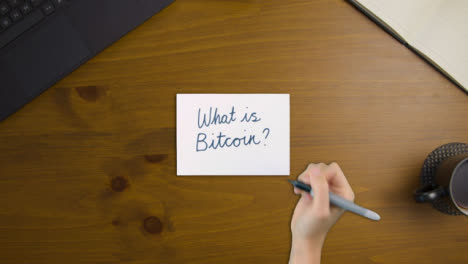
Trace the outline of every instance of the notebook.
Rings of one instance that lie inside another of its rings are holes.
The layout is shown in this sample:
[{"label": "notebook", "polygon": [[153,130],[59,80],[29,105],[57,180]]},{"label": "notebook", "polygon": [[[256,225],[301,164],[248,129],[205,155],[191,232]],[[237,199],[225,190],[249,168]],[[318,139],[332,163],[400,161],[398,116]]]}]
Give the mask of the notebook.
[{"label": "notebook", "polygon": [[458,86],[468,93],[468,0],[462,0],[374,0],[347,0],[353,5],[398,40],[406,46],[426,60]]}]

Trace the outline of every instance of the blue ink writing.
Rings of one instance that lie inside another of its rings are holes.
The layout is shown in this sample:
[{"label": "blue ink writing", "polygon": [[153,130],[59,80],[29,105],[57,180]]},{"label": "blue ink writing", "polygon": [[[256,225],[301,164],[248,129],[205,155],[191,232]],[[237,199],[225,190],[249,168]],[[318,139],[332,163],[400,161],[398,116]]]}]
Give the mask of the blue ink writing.
[{"label": "blue ink writing", "polygon": [[265,141],[268,137],[270,132],[270,129],[269,128],[265,128],[262,133],[263,133],[264,135],[266,130],[267,132],[265,136]]},{"label": "blue ink writing", "polygon": [[255,135],[251,135],[240,137],[229,137],[221,132],[213,139],[207,139],[207,135],[204,133],[198,133],[197,137],[196,146],[196,152],[205,151],[209,149],[228,148],[233,147],[237,148],[241,146],[256,145],[260,144],[261,142],[260,140],[256,139]]},{"label": "blue ink writing", "polygon": [[246,112],[241,120],[241,122],[257,122],[261,121],[261,118],[256,116],[258,114],[256,112],[250,113],[250,115],[247,113]]},{"label": "blue ink writing", "polygon": [[[268,128],[263,128],[265,129],[262,131],[262,132],[264,135],[266,130],[265,141],[267,139],[270,133],[270,129]],[[266,146],[266,144],[263,145]]]},{"label": "blue ink writing", "polygon": [[211,106],[203,111],[201,107],[198,110],[198,115],[197,124],[199,131],[196,138],[196,152],[203,152],[209,150],[213,150],[227,148],[239,148],[247,146],[254,146],[263,143],[266,147],[266,141],[270,133],[270,128],[264,128],[261,133],[253,133],[243,129],[244,132],[241,136],[237,135],[236,137],[226,134],[226,132],[217,132],[215,133],[209,130],[205,130],[213,126],[222,125],[228,126],[227,131],[229,131],[229,125],[231,125],[237,121],[237,115],[242,116],[242,118],[239,123],[243,123],[244,128],[251,126],[247,124],[259,122],[262,120],[257,112],[252,112],[247,109],[250,107],[245,107],[248,111],[241,113],[237,113],[235,110],[235,106],[232,106],[231,110],[224,112],[217,107]]},{"label": "blue ink writing", "polygon": [[232,122],[236,121],[235,114],[235,109],[233,105],[231,112],[227,114],[219,114],[218,111],[218,107],[214,108],[214,113],[213,111],[213,107],[210,107],[208,116],[207,117],[207,113],[203,113],[203,119],[201,116],[201,108],[198,109],[198,128],[209,127],[210,125],[225,124],[229,124]]}]

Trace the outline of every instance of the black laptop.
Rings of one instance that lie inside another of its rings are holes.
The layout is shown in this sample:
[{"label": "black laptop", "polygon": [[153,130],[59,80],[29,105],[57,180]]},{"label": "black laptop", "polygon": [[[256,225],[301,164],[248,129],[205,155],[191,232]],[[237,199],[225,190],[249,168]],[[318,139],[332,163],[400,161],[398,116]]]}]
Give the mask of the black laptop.
[{"label": "black laptop", "polygon": [[0,121],[13,113],[92,57],[174,1],[175,0],[0,0]]}]

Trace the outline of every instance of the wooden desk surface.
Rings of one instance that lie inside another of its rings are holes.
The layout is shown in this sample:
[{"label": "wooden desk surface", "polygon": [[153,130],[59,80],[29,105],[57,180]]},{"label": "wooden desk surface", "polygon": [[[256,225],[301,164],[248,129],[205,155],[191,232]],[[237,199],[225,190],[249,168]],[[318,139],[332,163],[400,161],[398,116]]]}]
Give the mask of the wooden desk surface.
[{"label": "wooden desk surface", "polygon": [[[378,211],[383,218],[378,223],[347,213],[329,233],[323,253],[323,263],[468,263],[468,218],[448,216],[413,201],[412,192],[417,185],[420,168],[426,155],[437,146],[450,142],[468,142],[468,97],[445,78],[344,1],[209,1],[179,0],[165,10],[84,65],[0,125],[0,263],[287,263],[290,244],[290,218],[297,198],[284,177],[176,177],[175,93],[291,93],[291,178],[295,178],[309,162],[339,162],[355,191],[358,203]],[[142,227],[147,218],[147,228]]]}]

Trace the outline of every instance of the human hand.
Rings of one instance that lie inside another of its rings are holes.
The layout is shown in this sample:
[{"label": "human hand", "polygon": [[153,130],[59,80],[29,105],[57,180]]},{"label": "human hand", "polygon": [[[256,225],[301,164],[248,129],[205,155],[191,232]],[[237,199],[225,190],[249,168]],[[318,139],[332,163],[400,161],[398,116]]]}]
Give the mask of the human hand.
[{"label": "human hand", "polygon": [[330,205],[329,200],[329,192],[332,192],[350,201],[354,201],[354,194],[347,180],[340,167],[335,162],[328,165],[322,163],[318,164],[309,164],[307,168],[297,179],[311,186],[314,193],[314,199],[310,194],[296,188],[294,188],[294,192],[302,195],[297,204],[291,221],[292,241],[292,245],[290,263],[319,263],[321,250],[326,236],[328,232],[344,212],[343,209]]}]

